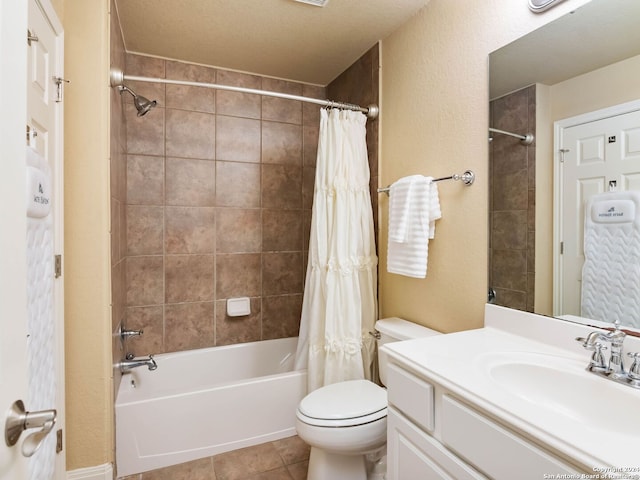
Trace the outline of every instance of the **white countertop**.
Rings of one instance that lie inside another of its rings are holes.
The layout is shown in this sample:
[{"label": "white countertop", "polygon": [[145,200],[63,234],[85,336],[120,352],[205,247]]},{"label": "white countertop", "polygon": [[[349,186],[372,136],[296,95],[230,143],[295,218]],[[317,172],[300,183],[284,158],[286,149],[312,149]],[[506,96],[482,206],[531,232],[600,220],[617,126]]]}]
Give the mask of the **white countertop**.
[{"label": "white countertop", "polygon": [[[551,448],[572,459],[589,473],[594,468],[617,467],[639,468],[633,474],[640,476],[640,431],[634,428],[640,424],[640,390],[604,379],[586,371],[590,355],[574,339],[576,331],[589,332],[593,328],[569,326],[567,332],[553,323],[546,325],[545,318],[535,314],[537,327],[526,336],[513,333],[518,330],[517,323],[509,323],[509,332],[497,327],[501,322],[486,321],[486,328],[388,344],[384,347],[391,357],[404,363],[417,373],[430,379],[464,400],[468,401],[496,418],[537,439]],[[587,383],[589,394],[578,394],[562,383],[548,402],[550,392],[537,392],[521,393],[511,385],[506,386],[492,378],[491,366],[497,364],[509,364],[512,358],[515,363],[521,361],[547,364],[568,373],[584,385],[583,378],[594,385]],[[623,401],[621,405],[630,406],[629,411],[614,412],[610,400],[612,394]],[[554,340],[555,345],[540,341],[547,331],[556,336],[573,335],[567,339]],[[531,320],[519,313],[521,320]],[[532,322],[527,322],[527,328],[531,329]],[[551,323],[558,320],[546,319]]]}]

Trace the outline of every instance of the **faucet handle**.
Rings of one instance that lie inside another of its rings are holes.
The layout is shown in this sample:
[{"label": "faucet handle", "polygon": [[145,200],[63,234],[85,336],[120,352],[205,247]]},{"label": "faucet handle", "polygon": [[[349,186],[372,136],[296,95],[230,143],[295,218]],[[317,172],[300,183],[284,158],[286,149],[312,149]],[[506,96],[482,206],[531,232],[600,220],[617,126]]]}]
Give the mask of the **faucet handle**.
[{"label": "faucet handle", "polygon": [[631,379],[636,380],[640,380],[640,352],[629,352],[627,355],[632,358],[633,358],[633,362],[629,369],[628,375]]},{"label": "faucet handle", "polygon": [[122,340],[124,340],[129,337],[135,336],[139,336],[143,335],[144,331],[142,329],[140,330],[128,330],[122,327],[121,326],[119,334]]},{"label": "faucet handle", "polygon": [[608,349],[602,343],[598,342],[590,346],[584,347],[594,352],[591,357],[590,366],[591,368],[602,369],[607,369],[607,367],[602,351]]}]

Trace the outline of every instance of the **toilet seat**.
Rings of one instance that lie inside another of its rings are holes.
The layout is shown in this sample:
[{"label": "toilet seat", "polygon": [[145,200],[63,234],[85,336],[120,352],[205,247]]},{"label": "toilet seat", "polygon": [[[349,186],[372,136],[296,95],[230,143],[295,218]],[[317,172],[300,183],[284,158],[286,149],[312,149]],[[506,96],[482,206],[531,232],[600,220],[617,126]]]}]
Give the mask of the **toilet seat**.
[{"label": "toilet seat", "polygon": [[323,427],[345,427],[361,425],[379,420],[387,417],[387,393],[385,389],[367,380],[354,380],[350,381],[340,382],[322,387],[308,394],[300,403],[297,410],[297,418],[306,424]]}]

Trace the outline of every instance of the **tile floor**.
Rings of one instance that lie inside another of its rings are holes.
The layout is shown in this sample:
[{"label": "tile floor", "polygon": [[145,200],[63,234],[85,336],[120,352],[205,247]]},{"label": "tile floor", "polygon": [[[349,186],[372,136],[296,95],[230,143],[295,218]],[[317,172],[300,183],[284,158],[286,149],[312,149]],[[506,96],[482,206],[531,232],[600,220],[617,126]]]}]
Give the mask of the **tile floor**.
[{"label": "tile floor", "polygon": [[287,438],[237,450],[173,466],[121,478],[121,480],[306,480],[309,454],[309,447],[295,435]]}]

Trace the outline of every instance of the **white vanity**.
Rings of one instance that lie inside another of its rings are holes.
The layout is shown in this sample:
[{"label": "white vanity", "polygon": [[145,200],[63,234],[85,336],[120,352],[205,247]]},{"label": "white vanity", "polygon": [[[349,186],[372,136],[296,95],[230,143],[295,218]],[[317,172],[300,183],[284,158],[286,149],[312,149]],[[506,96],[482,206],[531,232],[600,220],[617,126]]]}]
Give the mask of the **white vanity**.
[{"label": "white vanity", "polygon": [[[605,379],[586,371],[591,356],[575,338],[587,336],[594,328],[487,304],[485,315],[485,327],[481,329],[390,344],[383,349],[389,355],[388,388],[388,480],[445,479],[460,480],[479,479],[514,480],[576,478],[640,478],[640,390]],[[624,347],[627,352],[640,352],[640,338],[626,337]],[[625,356],[626,366],[630,365],[631,359]]]}]

